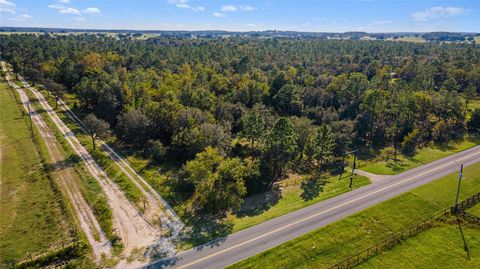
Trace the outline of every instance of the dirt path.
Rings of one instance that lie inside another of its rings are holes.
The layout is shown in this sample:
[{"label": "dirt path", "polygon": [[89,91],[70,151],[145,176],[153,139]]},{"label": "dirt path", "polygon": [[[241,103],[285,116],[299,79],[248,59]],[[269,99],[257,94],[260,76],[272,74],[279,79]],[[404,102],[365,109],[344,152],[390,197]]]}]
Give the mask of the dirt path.
[{"label": "dirt path", "polygon": [[[183,223],[166,201],[156,192],[146,180],[133,169],[125,158],[116,152],[101,139],[97,139],[97,142],[102,150],[108,154],[108,155],[124,173],[138,188],[147,199],[149,204],[148,209],[151,211],[149,213],[154,214],[154,217],[160,217],[162,224],[166,225],[171,231],[173,235],[179,235],[184,226]],[[87,133],[86,127],[83,123],[69,108],[62,100],[59,100],[60,108],[75,122],[79,125],[83,132]]]},{"label": "dirt path", "polygon": [[114,225],[116,233],[121,239],[124,246],[124,254],[127,258],[135,249],[140,249],[145,248],[155,243],[160,238],[161,232],[159,228],[151,224],[125,196],[119,187],[110,179],[102,168],[98,164],[88,152],[80,143],[73,133],[62,121],[39,92],[24,82],[27,89],[31,90],[49,116],[65,137],[74,150],[84,161],[88,170],[97,180],[107,196],[114,218]]},{"label": "dirt path", "polygon": [[[84,232],[89,242],[93,248],[97,261],[99,260],[102,254],[109,255],[111,246],[109,241],[106,237],[94,215],[92,210],[84,198],[79,188],[75,171],[73,167],[65,167],[60,169],[56,169],[52,174],[64,194],[70,201],[76,214],[77,221]],[[32,106],[30,106],[32,119],[45,143],[46,148],[49,153],[49,159],[52,164],[57,164],[67,161],[54,135],[48,126]],[[29,98],[22,89],[11,81],[8,73],[6,73],[6,78],[10,86],[14,87],[19,94],[24,108],[28,112]],[[2,62],[2,68],[5,73],[7,70],[4,62]]]}]

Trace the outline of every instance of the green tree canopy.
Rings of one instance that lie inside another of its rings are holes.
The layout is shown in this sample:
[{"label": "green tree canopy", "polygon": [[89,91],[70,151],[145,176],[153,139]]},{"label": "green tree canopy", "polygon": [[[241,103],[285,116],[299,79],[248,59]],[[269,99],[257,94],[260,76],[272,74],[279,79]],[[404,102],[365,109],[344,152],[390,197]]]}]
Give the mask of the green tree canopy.
[{"label": "green tree canopy", "polygon": [[223,215],[230,211],[238,209],[243,202],[242,198],[246,193],[246,188],[244,182],[244,178],[246,174],[246,168],[240,159],[236,158],[225,158],[216,148],[208,147],[202,152],[197,154],[195,159],[187,162],[184,168],[186,176],[186,180],[194,185],[194,192],[189,201],[189,209],[195,212],[200,211],[208,214],[217,215]]}]

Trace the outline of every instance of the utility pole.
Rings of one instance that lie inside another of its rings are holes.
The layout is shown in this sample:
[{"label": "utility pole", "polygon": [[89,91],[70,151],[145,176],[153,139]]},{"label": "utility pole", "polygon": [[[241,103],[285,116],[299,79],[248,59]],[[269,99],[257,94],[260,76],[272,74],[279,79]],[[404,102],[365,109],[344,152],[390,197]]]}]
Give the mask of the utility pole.
[{"label": "utility pole", "polygon": [[[356,165],[356,153],[358,150],[356,149],[348,152],[344,152],[342,158],[342,169],[341,171],[339,180],[341,180],[344,172],[345,172],[345,157],[349,154],[354,153],[354,164],[353,169],[355,169]],[[353,170],[352,173],[353,175]]]},{"label": "utility pole", "polygon": [[353,178],[354,172],[356,168],[356,164],[357,150],[352,151],[354,152],[354,159],[352,167],[352,171],[350,177],[349,188],[352,189],[353,182]]},{"label": "utility pole", "polygon": [[462,177],[463,177],[463,164],[461,164],[459,174],[459,178],[457,190],[455,204],[455,213],[457,213],[458,209],[458,202],[460,189]]}]

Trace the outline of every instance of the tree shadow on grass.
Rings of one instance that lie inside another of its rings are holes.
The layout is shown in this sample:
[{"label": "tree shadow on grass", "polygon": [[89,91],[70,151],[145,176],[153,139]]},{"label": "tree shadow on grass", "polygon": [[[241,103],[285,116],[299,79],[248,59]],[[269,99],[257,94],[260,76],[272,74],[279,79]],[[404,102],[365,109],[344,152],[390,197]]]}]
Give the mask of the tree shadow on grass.
[{"label": "tree shadow on grass", "polygon": [[281,189],[278,185],[274,185],[274,187],[269,191],[262,193],[250,196],[251,197],[246,197],[244,202],[239,210],[234,214],[238,217],[251,216],[259,215],[268,210],[273,206],[278,203],[278,202],[282,197]]},{"label": "tree shadow on grass", "polygon": [[443,143],[439,143],[434,145],[434,148],[436,148],[442,151],[450,151],[455,150],[455,148],[453,144],[451,143],[445,142]]},{"label": "tree shadow on grass", "polygon": [[75,154],[71,154],[67,158],[60,161],[54,162],[56,163],[51,163],[46,165],[46,170],[49,172],[57,171],[62,170],[66,168],[71,167],[75,164],[80,162],[81,160],[79,156]]},{"label": "tree shadow on grass", "polygon": [[302,182],[300,187],[303,191],[301,195],[301,196],[304,201],[308,201],[313,199],[319,196],[321,192],[323,192],[324,187],[326,183],[326,182],[325,178],[313,178]]},{"label": "tree shadow on grass", "polygon": [[232,232],[233,228],[233,223],[222,217],[208,216],[200,216],[193,220],[190,220],[190,228],[183,236],[183,241],[192,245],[198,250],[200,250],[206,247],[211,247],[219,245],[226,240],[226,236]]},{"label": "tree shadow on grass", "polygon": [[[400,172],[404,171],[407,166],[402,160],[392,161],[394,160],[389,160],[386,165],[386,167],[390,168],[394,171],[396,172]],[[419,162],[417,159],[413,158],[408,158],[408,160],[409,160],[416,163]]]}]

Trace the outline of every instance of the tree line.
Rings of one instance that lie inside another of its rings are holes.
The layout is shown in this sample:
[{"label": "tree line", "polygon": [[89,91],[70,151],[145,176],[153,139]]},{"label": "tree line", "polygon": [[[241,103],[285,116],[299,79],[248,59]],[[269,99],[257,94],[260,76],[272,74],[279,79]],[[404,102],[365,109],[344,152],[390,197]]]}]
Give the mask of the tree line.
[{"label": "tree line", "polygon": [[0,46],[3,58],[12,64],[14,71],[47,88],[58,98],[66,94],[76,97],[75,110],[85,116],[93,140],[96,135],[112,134],[128,149],[158,164],[170,163],[175,175],[169,179],[174,191],[190,212],[220,215],[239,208],[245,196],[268,190],[291,171],[305,173],[316,179],[336,169],[345,152],[354,149],[376,152],[384,148],[392,148],[393,160],[399,152],[412,156],[417,148],[433,143],[444,143],[461,138],[467,133],[478,133],[480,129],[480,110],[468,111],[469,103],[475,102],[480,92],[480,47],[475,44],[412,43],[375,41],[261,38],[186,39],[161,37],[144,40],[88,35],[51,36],[53,35],[0,35]]}]

